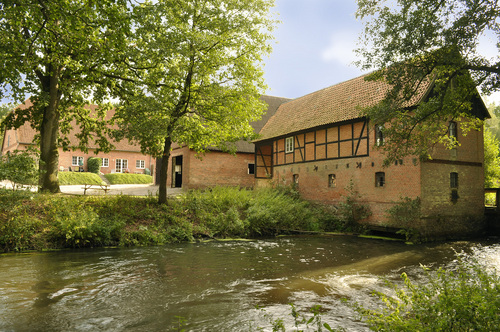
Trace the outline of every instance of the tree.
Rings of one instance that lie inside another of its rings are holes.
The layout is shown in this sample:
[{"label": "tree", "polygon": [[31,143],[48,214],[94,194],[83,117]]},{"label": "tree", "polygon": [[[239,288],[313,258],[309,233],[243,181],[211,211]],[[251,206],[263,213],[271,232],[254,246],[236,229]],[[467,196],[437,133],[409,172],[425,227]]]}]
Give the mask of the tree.
[{"label": "tree", "polygon": [[[496,0],[400,0],[387,2],[383,0],[358,0],[357,18],[366,19],[364,32],[361,38],[361,46],[357,51],[362,58],[358,65],[364,69],[374,68],[378,69],[368,78],[385,80],[391,87],[383,102],[365,110],[365,114],[375,123],[385,126],[385,135],[388,139],[384,147],[389,161],[408,155],[418,155],[426,159],[433,144],[437,142],[445,143],[449,147],[457,143],[447,136],[446,120],[462,120],[461,125],[465,132],[481,125],[476,116],[477,104],[481,102],[476,87],[480,86],[484,93],[496,92],[500,86],[500,61],[496,59],[489,59],[479,53],[478,44],[481,37],[487,35],[498,40],[500,36],[500,26],[497,21],[500,10]],[[406,107],[425,85],[433,84],[432,93],[414,109]]]},{"label": "tree", "polygon": [[491,131],[487,129],[484,133],[484,154],[485,176],[485,187],[490,188],[498,187],[500,183],[500,143]]},{"label": "tree", "polygon": [[7,114],[13,110],[13,105],[8,103],[2,103],[4,104],[0,104],[0,147],[1,147],[3,143],[4,133],[4,127],[2,123]]},{"label": "tree", "polygon": [[[124,61],[123,53],[127,48],[127,38],[130,34],[129,13],[126,0],[5,0],[0,5],[0,86],[0,97],[7,95],[20,104],[28,95],[33,106],[25,108],[19,108],[6,119],[5,126],[10,127],[18,127],[27,121],[39,132],[40,156],[40,168],[43,174],[40,178],[41,191],[60,192],[57,178],[58,158],[58,145],[68,149],[69,142],[66,137],[71,127],[71,121],[75,119],[81,131],[77,136],[81,141],[79,147],[85,151],[91,137],[104,149],[109,149],[110,145],[104,133],[107,124],[103,120],[108,107],[104,103]],[[93,98],[96,103],[104,106],[94,113],[83,107]]]},{"label": "tree", "polygon": [[139,142],[143,152],[161,158],[159,192],[159,203],[166,203],[167,193],[167,170],[172,144],[186,145],[201,153],[212,145],[231,151],[231,142],[244,138],[252,137],[253,131],[248,122],[259,119],[265,107],[258,99],[265,89],[260,64],[262,57],[270,52],[269,40],[274,21],[268,16],[274,0],[161,0],[152,2],[146,2],[135,8],[134,16],[140,18],[135,27],[136,44],[130,50],[140,70],[134,70],[133,75],[139,78],[142,84],[127,82],[122,87],[129,96],[115,114],[115,120],[119,127],[118,138],[124,137]]}]

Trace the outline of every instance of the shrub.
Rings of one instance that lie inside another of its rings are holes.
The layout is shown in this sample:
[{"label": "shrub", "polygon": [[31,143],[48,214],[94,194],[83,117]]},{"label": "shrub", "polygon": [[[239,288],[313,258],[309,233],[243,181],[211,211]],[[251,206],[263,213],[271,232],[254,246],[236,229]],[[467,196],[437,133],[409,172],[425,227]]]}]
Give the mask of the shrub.
[{"label": "shrub", "polygon": [[16,151],[8,153],[0,158],[0,180],[8,180],[12,182],[14,190],[23,185],[27,185],[32,186],[37,185],[38,181],[39,169],[36,162],[37,156],[36,152],[29,150],[16,150]]},{"label": "shrub", "polygon": [[154,181],[153,180],[152,176],[144,174],[116,173],[112,173],[114,174],[106,174],[104,175],[108,181],[112,184],[150,184]]},{"label": "shrub", "polygon": [[339,218],[344,222],[343,229],[352,231],[360,227],[358,222],[370,216],[371,212],[368,206],[359,202],[361,197],[358,191],[354,187],[354,183],[351,178],[349,185],[346,188],[348,193],[345,197],[345,200],[339,204],[338,208]]},{"label": "shrub", "polygon": [[399,286],[389,283],[390,287],[394,290],[395,296],[388,295],[380,292],[376,294],[383,304],[383,309],[367,309],[356,303],[355,309],[360,313],[371,329],[378,331],[490,331],[497,330],[500,325],[500,316],[497,311],[500,306],[500,279],[495,272],[490,271],[475,261],[466,261],[460,256],[456,268],[440,269],[435,273],[426,270],[428,281],[418,285],[411,282],[406,274],[401,274],[405,286]]},{"label": "shrub", "polygon": [[247,220],[249,224],[249,230],[250,234],[259,235],[275,235],[283,231],[302,230],[317,230],[318,220],[317,216],[310,203],[302,200],[293,195],[290,195],[288,191],[271,189],[262,189],[255,192],[255,198],[250,201],[247,212]]},{"label": "shrub", "polygon": [[59,185],[74,185],[95,184],[97,185],[102,184],[106,184],[102,180],[97,174],[86,172],[59,172],[58,175]]},{"label": "shrub", "polygon": [[90,157],[87,162],[88,167],[88,171],[92,173],[99,174],[102,162],[102,159],[97,157]]},{"label": "shrub", "polygon": [[415,226],[421,216],[421,203],[420,198],[412,199],[405,197],[400,201],[387,210],[389,217],[393,221],[393,226],[403,228],[397,233],[405,235],[407,241],[412,240],[417,241],[419,234]]}]

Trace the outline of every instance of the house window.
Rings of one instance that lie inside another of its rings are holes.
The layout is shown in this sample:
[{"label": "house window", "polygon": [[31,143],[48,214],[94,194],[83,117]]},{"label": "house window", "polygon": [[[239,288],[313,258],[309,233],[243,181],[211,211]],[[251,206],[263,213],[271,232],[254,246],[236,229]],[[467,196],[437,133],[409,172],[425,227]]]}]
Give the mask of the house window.
[{"label": "house window", "polygon": [[294,148],[294,137],[287,137],[285,141],[285,151],[286,153],[290,153],[293,152]]},{"label": "house window", "polygon": [[384,128],[384,126],[382,125],[376,125],[375,128],[375,138],[376,146],[381,146],[384,144],[385,140],[383,132]]},{"label": "house window", "polygon": [[255,164],[251,163],[249,163],[248,166],[248,174],[255,174]]},{"label": "house window", "polygon": [[72,156],[72,166],[83,166],[84,161],[84,157],[76,156]]},{"label": "house window", "polygon": [[136,160],[136,168],[139,169],[144,169],[145,167],[145,161],[143,160]]},{"label": "house window", "polygon": [[457,141],[458,136],[457,131],[457,123],[453,121],[452,121],[450,122],[449,123],[448,129],[449,133],[449,137],[455,141]]},{"label": "house window", "polygon": [[123,173],[128,171],[128,160],[122,159],[116,159],[115,164],[115,171],[118,173]]},{"label": "house window", "polygon": [[331,188],[335,188],[336,186],[336,175],[334,174],[329,174],[328,179],[328,186]]},{"label": "house window", "polygon": [[107,158],[102,158],[102,162],[101,167],[109,167],[109,159]]},{"label": "house window", "polygon": [[378,172],[376,173],[375,174],[375,186],[378,187],[384,187],[385,185],[385,172]]},{"label": "house window", "polygon": [[299,175],[297,174],[293,174],[293,184],[298,185],[299,181]]},{"label": "house window", "polygon": [[450,188],[454,188],[454,189],[458,188],[458,173],[454,172],[450,173]]}]

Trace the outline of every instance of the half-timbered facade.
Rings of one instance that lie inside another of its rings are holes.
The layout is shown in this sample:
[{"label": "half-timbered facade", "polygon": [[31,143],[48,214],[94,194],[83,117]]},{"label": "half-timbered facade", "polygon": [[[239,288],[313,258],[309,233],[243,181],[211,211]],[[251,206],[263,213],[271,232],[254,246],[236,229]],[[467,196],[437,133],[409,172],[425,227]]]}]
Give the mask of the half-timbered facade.
[{"label": "half-timbered facade", "polygon": [[[359,194],[358,201],[370,207],[371,216],[362,221],[369,226],[398,227],[388,215],[388,210],[404,198],[421,200],[420,221],[414,225],[423,235],[435,237],[472,232],[481,228],[484,214],[483,190],[484,176],[483,130],[474,130],[464,136],[456,122],[449,122],[450,134],[455,135],[460,145],[451,150],[439,146],[434,150],[433,159],[421,163],[416,157],[409,157],[397,161],[388,167],[384,167],[384,156],[377,146],[385,143],[381,129],[360,115],[360,109],[375,104],[383,99],[389,87],[381,82],[366,81],[363,76],[310,94],[282,104],[260,132],[260,138],[255,141],[255,155],[257,186],[268,186],[276,183],[295,184],[304,198],[326,204],[337,205],[345,200],[350,188]],[[408,106],[416,105],[427,96],[432,87],[432,81],[421,89]],[[484,118],[490,116],[479,97],[474,103],[477,116]]]}]

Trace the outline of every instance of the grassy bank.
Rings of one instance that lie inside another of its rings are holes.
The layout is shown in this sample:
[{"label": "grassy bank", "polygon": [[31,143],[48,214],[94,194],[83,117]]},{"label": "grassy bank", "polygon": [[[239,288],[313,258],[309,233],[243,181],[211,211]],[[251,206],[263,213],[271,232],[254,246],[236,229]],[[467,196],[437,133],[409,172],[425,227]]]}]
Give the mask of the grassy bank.
[{"label": "grassy bank", "polygon": [[159,206],[155,197],[106,196],[102,197],[54,195],[46,195],[21,191],[17,192],[0,189],[0,251],[13,251],[110,246],[159,245],[167,243],[197,240],[211,238],[275,236],[293,231],[327,231],[342,230],[343,224],[329,211],[302,200],[288,190],[240,190],[236,188],[215,188],[206,192],[193,191],[180,198],[170,200],[168,205]]},{"label": "grassy bank", "polygon": [[[101,178],[97,174],[88,172],[58,172],[58,178],[60,185],[72,185],[95,184],[104,184]],[[114,173],[112,174],[105,174],[106,179],[112,184],[151,184],[153,180],[151,175],[142,174],[118,173]]]}]

